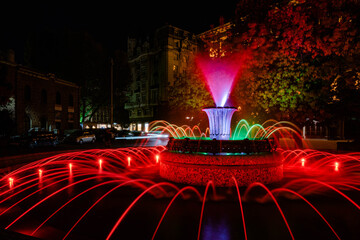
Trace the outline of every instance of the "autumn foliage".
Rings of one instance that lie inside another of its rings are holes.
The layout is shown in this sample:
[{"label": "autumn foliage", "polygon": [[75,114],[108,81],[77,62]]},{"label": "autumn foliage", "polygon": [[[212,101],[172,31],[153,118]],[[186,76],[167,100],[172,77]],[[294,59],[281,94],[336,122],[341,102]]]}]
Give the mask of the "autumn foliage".
[{"label": "autumn foliage", "polygon": [[[356,15],[357,3],[349,1],[305,0],[301,1],[287,1],[277,2],[269,6],[265,18],[252,17],[250,13],[246,15],[237,15],[237,26],[233,40],[233,50],[245,48],[251,48],[254,57],[248,74],[243,76],[233,93],[236,103],[242,107],[244,115],[255,118],[257,117],[287,119],[298,122],[304,122],[306,117],[324,120],[334,117],[340,117],[350,110],[354,110],[354,100],[359,98],[359,53],[359,22]],[[256,6],[264,10],[263,6]],[[245,7],[239,4],[238,8]]]}]

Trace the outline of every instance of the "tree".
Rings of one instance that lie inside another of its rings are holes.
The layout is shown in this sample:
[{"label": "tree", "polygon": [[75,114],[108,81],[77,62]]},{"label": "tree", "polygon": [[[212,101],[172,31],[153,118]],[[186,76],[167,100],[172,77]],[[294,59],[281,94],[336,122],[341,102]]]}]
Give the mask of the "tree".
[{"label": "tree", "polygon": [[205,107],[213,106],[214,103],[205,83],[202,80],[201,74],[195,63],[195,58],[194,56],[189,60],[189,64],[187,66],[186,75],[184,75],[177,81],[175,81],[173,85],[169,87],[168,91],[169,93],[169,106],[174,115],[180,116],[184,114],[187,116],[198,116],[201,114],[200,110]]},{"label": "tree", "polygon": [[[305,1],[286,1],[274,4],[268,11],[266,17],[262,19],[251,18],[246,27],[241,19],[237,22],[242,22],[242,28],[238,28],[239,32],[235,41],[238,47],[252,49],[254,60],[251,64],[251,73],[243,76],[235,91],[237,96],[242,96],[247,93],[246,105],[252,107],[253,111],[267,113],[268,117],[285,117],[302,121],[308,116],[328,117],[325,112],[336,114],[334,106],[329,106],[337,98],[342,98],[341,104],[345,110],[350,103],[348,96],[351,89],[353,98],[358,90],[358,71],[359,37],[355,12],[350,5],[355,3],[343,1],[309,0]],[[340,84],[340,79],[342,87],[335,88],[336,84]],[[244,17],[238,15],[238,20]],[[349,89],[341,92],[340,89]],[[276,116],[278,112],[282,116]]]}]

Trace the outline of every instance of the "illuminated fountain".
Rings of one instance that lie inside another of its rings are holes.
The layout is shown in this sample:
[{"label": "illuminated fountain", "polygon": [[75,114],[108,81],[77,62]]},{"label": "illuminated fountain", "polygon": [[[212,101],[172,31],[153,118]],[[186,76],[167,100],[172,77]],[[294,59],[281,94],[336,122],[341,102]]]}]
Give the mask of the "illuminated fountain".
[{"label": "illuminated fountain", "polygon": [[[152,124],[151,129],[168,133],[174,137],[168,144],[168,149],[162,146],[147,148],[94,149],[63,153],[31,162],[3,175],[0,182],[0,228],[43,239],[210,239],[357,239],[360,234],[360,222],[355,220],[360,217],[360,153],[336,154],[307,149],[295,150],[276,148],[279,136],[292,136],[296,129],[292,123],[269,120],[262,124],[249,125],[246,120],[240,120],[229,139],[227,130],[220,132],[208,130],[201,132],[199,127],[177,126],[161,121]],[[231,188],[219,188],[215,186],[235,186]],[[162,176],[173,181],[168,182]],[[202,185],[206,187],[197,187],[193,185]]]},{"label": "illuminated fountain", "polygon": [[225,107],[233,85],[243,63],[242,58],[238,57],[234,57],[227,59],[214,59],[198,58],[198,64],[204,74],[208,87],[212,94],[215,103],[217,107],[203,109],[209,118],[210,140],[198,139],[170,139],[167,146],[169,151],[163,153],[164,157],[160,165],[160,175],[165,178],[174,182],[196,185],[206,185],[209,181],[213,181],[216,186],[234,186],[234,176],[239,185],[245,186],[255,182],[269,183],[281,180],[283,176],[283,166],[281,157],[275,152],[276,146],[273,140],[266,138],[258,139],[230,140],[231,119],[234,113],[238,109],[231,107]]}]

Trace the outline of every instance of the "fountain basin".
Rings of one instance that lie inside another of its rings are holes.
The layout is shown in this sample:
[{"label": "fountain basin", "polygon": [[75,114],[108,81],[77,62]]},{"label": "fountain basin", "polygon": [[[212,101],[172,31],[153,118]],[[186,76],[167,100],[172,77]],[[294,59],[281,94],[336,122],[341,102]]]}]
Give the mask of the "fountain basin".
[{"label": "fountain basin", "polygon": [[226,187],[235,185],[233,178],[234,176],[240,186],[247,186],[254,182],[260,182],[266,184],[278,181],[283,178],[283,162],[280,154],[276,152],[255,154],[251,155],[240,154],[228,155],[220,155],[200,154],[182,153],[166,151],[162,153],[162,159],[160,163],[160,176],[174,182],[193,185],[206,185],[209,181],[213,181],[215,186]]}]

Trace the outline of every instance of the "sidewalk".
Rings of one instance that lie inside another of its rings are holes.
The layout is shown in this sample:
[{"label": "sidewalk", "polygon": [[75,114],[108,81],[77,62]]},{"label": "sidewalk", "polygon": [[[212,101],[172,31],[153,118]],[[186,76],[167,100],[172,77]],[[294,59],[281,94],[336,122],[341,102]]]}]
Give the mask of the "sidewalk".
[{"label": "sidewalk", "polygon": [[[337,151],[338,149],[338,143],[345,143],[350,141],[348,140],[337,140],[319,139],[302,139],[303,148],[308,148],[316,150],[326,150]],[[281,138],[280,141],[280,146],[281,148],[285,148],[287,147],[291,149],[295,149],[296,147],[295,141],[291,138]]]}]

